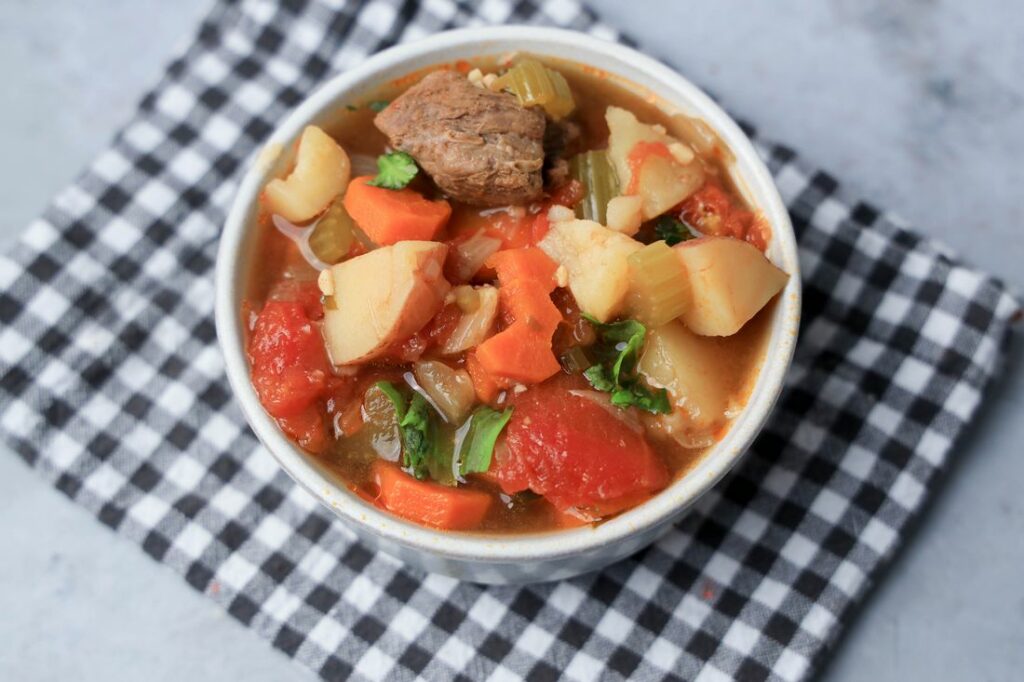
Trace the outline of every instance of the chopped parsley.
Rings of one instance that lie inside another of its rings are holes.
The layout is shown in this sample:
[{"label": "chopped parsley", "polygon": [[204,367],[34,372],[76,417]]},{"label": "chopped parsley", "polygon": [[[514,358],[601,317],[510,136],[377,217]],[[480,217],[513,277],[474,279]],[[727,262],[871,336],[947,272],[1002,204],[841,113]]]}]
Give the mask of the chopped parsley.
[{"label": "chopped parsley", "polygon": [[402,468],[419,480],[428,479],[437,470],[445,457],[439,442],[436,413],[423,396],[414,392],[408,403],[402,393],[390,382],[382,381],[375,384],[388,397],[394,406],[402,442]]},{"label": "chopped parsley", "polygon": [[372,186],[395,190],[404,189],[417,174],[419,170],[413,158],[405,152],[393,152],[382,155],[377,158],[378,173],[368,184]]},{"label": "chopped parsley", "polygon": [[509,408],[501,412],[492,409],[486,406],[481,406],[476,409],[460,430],[465,429],[459,450],[459,472],[461,476],[471,473],[484,473],[490,469],[495,445],[498,437],[511,417],[513,409]]},{"label": "chopped parsley", "polygon": [[[407,400],[405,393],[388,381],[380,381],[375,384],[388,398],[393,405],[402,444],[401,467],[419,480],[431,479],[445,485],[457,485],[457,476],[488,471],[491,465],[496,440],[512,416],[512,408],[499,412],[486,406],[478,407],[458,430],[454,444],[442,436],[440,424],[441,417],[422,394],[415,390]],[[454,448],[458,448],[458,472],[454,471],[453,458]]]},{"label": "chopped parsley", "polygon": [[654,230],[658,238],[664,240],[667,245],[671,246],[694,238],[694,235],[687,224],[682,221],[667,215],[663,215],[656,221]]},{"label": "chopped parsley", "polygon": [[368,103],[367,107],[373,111],[378,113],[383,110],[391,103],[387,100],[375,100]]},{"label": "chopped parsley", "polygon": [[622,408],[633,406],[652,413],[667,413],[671,411],[667,393],[664,389],[652,390],[643,382],[636,369],[646,334],[646,326],[635,320],[628,320],[612,323],[603,323],[584,313],[585,318],[593,325],[598,335],[598,343],[591,347],[591,352],[599,361],[583,373],[594,389],[609,393],[612,404]]}]

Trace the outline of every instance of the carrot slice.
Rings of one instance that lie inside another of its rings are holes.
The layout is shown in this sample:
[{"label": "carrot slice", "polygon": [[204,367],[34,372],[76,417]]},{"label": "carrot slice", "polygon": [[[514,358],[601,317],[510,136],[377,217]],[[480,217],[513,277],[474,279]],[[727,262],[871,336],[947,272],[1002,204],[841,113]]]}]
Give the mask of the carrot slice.
[{"label": "carrot slice", "polygon": [[430,201],[421,194],[411,189],[392,190],[368,185],[373,176],[362,176],[354,179],[350,182],[343,200],[345,208],[353,219],[372,241],[379,245],[388,245],[405,240],[432,240],[446,224],[451,214],[451,205],[445,200]]},{"label": "carrot slice", "polygon": [[484,265],[494,269],[502,286],[516,282],[531,281],[543,286],[548,294],[555,288],[555,274],[558,264],[539,248],[535,247],[522,248],[499,251],[488,258]]},{"label": "carrot slice", "polygon": [[551,349],[550,333],[546,338],[526,323],[517,321],[504,330],[486,340],[476,348],[475,356],[486,373],[526,383],[538,383],[552,376],[560,370],[560,366]]},{"label": "carrot slice", "polygon": [[445,530],[467,530],[479,527],[493,502],[491,495],[481,491],[444,486],[436,483],[418,480],[404,472],[393,464],[378,460],[373,465],[373,477],[380,490],[379,502],[387,510],[399,516],[415,522]]},{"label": "carrot slice", "polygon": [[487,340],[477,348],[476,357],[485,372],[490,375],[528,383],[537,383],[553,375],[560,367],[551,349],[552,336],[562,319],[562,315],[549,296],[556,286],[555,275],[557,264],[541,250],[533,246],[496,252],[486,261],[486,265],[495,269],[500,285],[500,293],[503,310],[514,322],[508,328]]},{"label": "carrot slice", "polygon": [[466,369],[469,373],[476,395],[481,402],[493,404],[501,390],[508,387],[507,382],[499,377],[494,377],[486,371],[479,361],[474,352],[469,352],[466,358]]},{"label": "carrot slice", "polygon": [[551,299],[550,292],[544,285],[532,280],[517,279],[507,283],[502,282],[499,292],[500,300],[504,310],[515,322],[524,324],[536,331],[538,335],[547,340],[549,348],[552,336],[562,320],[562,315]]}]

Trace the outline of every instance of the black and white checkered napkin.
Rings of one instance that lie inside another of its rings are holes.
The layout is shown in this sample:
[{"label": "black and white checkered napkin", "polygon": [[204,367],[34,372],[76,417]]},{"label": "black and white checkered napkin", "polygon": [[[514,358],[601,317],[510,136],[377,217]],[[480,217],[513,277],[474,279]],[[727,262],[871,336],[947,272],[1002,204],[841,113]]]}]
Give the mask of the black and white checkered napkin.
[{"label": "black and white checkered napkin", "polygon": [[777,411],[743,464],[657,545],[596,575],[530,587],[486,588],[413,571],[356,543],[351,533],[287,477],[253,437],[229,393],[214,335],[212,270],[219,231],[245,161],[281,118],[322,80],[390,44],[457,25],[511,21],[555,24],[618,37],[572,0],[455,2],[448,0],[295,1],[277,5],[262,1],[221,3],[111,146],[52,205],[0,265],[0,424],[6,441],[56,486],[226,608],[233,616],[327,679],[392,677],[551,678],[802,679],[814,668],[880,566],[892,553],[997,368],[1016,304],[998,281],[967,267],[867,204],[847,200],[829,175],[804,169],[786,147],[760,142],[798,231],[805,284],[804,324],[794,365]]}]

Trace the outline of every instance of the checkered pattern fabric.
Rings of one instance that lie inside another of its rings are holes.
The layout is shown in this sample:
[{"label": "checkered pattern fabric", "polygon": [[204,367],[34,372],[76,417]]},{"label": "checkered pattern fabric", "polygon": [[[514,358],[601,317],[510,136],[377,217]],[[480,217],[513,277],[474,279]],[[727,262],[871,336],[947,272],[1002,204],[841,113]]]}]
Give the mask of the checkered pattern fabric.
[{"label": "checkered pattern fabric", "polygon": [[554,24],[623,39],[572,0],[298,1],[221,2],[113,143],[47,210],[0,265],[0,430],[25,461],[68,495],[286,653],[326,678],[573,678],[800,680],[813,670],[881,565],[890,557],[997,369],[1017,306],[1001,284],[905,229],[883,212],[843,195],[834,178],[801,165],[789,148],[757,140],[793,216],[800,243],[806,301],[802,335],[786,388],[773,417],[744,462],[658,544],[602,572],[555,584],[489,588],[418,573],[357,543],[347,529],[283,474],[250,432],[228,391],[212,322],[212,270],[219,231],[245,161],[282,117],[322,80],[390,44],[454,26],[512,21]]}]

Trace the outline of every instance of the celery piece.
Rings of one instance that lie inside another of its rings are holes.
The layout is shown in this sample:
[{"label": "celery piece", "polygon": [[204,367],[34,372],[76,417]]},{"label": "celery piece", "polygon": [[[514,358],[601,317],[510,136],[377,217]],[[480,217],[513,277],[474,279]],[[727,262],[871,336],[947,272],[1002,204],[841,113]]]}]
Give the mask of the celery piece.
[{"label": "celery piece", "polygon": [[663,241],[656,241],[631,254],[628,258],[630,277],[630,285],[627,297],[627,307],[632,315],[652,327],[658,327],[678,317],[686,311],[689,301],[689,285],[681,262],[675,252]]},{"label": "celery piece", "polygon": [[576,206],[577,217],[597,222],[605,226],[607,219],[607,207],[609,201],[619,195],[619,184],[616,172],[606,150],[593,150],[574,156],[570,161],[570,174],[583,185],[585,191],[583,199]]},{"label": "celery piece", "polygon": [[583,348],[579,346],[572,346],[561,355],[560,362],[564,370],[570,374],[581,374],[591,366],[591,362]]},{"label": "celery piece", "polygon": [[353,222],[339,198],[333,202],[324,214],[313,227],[308,239],[309,246],[315,256],[325,264],[330,265],[340,262],[349,252],[354,237],[352,229]]},{"label": "celery piece", "polygon": [[524,107],[541,106],[552,118],[557,120],[566,116],[574,110],[575,104],[572,93],[564,76],[558,72],[548,68],[535,59],[522,59],[494,82],[497,88],[507,90],[514,94]]},{"label": "celery piece", "polygon": [[558,120],[567,116],[575,109],[575,103],[571,90],[567,81],[561,73],[552,69],[546,69],[555,92],[555,97],[548,103],[544,105],[547,113],[551,115],[553,119]]}]

